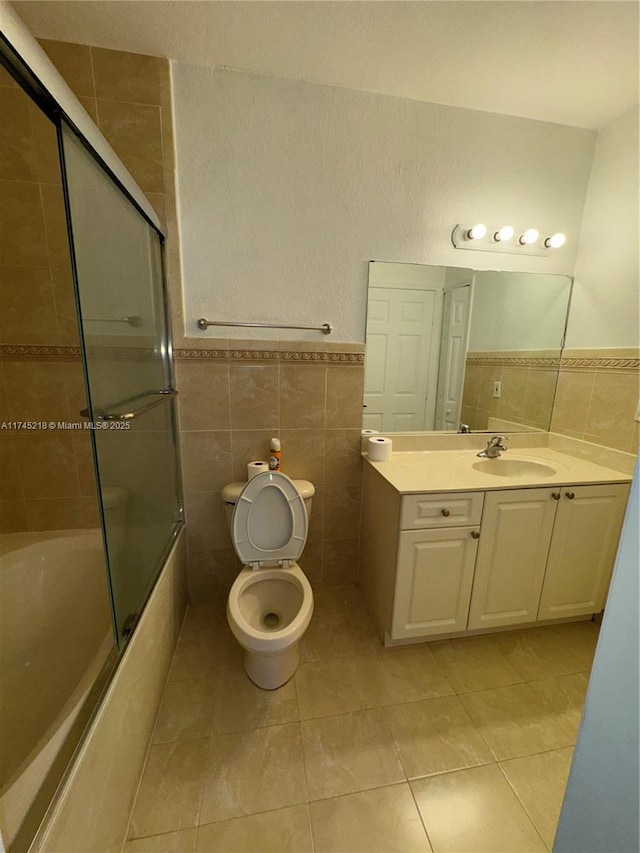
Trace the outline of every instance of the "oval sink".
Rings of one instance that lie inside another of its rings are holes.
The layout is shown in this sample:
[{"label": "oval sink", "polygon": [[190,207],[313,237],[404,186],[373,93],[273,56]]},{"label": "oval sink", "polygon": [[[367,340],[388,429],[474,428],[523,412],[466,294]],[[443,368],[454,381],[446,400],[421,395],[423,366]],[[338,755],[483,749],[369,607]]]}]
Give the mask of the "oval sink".
[{"label": "oval sink", "polygon": [[491,474],[504,477],[516,478],[535,477],[549,477],[553,476],[557,473],[556,469],[549,465],[532,460],[512,459],[501,457],[494,459],[485,459],[472,464],[473,469],[484,474]]}]

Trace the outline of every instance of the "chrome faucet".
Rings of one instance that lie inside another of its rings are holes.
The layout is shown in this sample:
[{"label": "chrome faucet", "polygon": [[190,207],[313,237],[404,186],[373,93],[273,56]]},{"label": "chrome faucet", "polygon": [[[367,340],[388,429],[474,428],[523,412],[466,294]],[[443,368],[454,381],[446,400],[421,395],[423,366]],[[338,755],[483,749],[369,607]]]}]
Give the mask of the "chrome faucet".
[{"label": "chrome faucet", "polygon": [[465,434],[469,434],[471,431],[470,426],[466,424],[462,423],[460,423],[458,431],[458,433]]},{"label": "chrome faucet", "polygon": [[478,457],[492,458],[496,458],[500,457],[501,453],[509,449],[501,443],[505,440],[505,437],[500,435],[493,435],[489,441],[485,449],[477,454]]}]

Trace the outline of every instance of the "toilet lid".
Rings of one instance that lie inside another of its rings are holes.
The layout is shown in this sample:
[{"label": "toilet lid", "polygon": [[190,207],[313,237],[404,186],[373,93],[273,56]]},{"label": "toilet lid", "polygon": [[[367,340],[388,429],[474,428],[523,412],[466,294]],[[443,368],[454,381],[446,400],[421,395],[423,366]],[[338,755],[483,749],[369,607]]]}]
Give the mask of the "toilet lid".
[{"label": "toilet lid", "polygon": [[243,489],[235,506],[232,522],[232,536],[236,552],[245,566],[256,563],[279,564],[296,561],[303,551],[307,536],[308,522],[304,500],[290,478],[279,472],[264,472],[252,478]]}]

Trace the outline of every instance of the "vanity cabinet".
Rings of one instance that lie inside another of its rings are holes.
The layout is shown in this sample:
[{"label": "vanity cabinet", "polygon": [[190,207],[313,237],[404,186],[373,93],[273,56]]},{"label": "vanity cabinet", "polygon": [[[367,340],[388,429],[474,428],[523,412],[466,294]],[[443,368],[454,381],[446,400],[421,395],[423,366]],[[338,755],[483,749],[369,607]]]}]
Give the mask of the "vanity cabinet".
[{"label": "vanity cabinet", "polygon": [[394,639],[402,639],[463,631],[466,627],[474,574],[484,493],[453,494],[408,495],[403,498],[401,504],[397,569],[391,634]]},{"label": "vanity cabinet", "polygon": [[557,510],[538,614],[538,620],[560,619],[599,612],[604,606],[614,563],[629,490],[626,484],[580,486],[558,489],[561,497],[557,502]]},{"label": "vanity cabinet", "polygon": [[467,628],[471,630],[566,618],[599,612],[603,608],[615,557],[628,491],[625,484],[598,485],[508,490],[487,493]]},{"label": "vanity cabinet", "polygon": [[364,484],[361,587],[386,645],[424,639],[571,618],[599,612],[604,606],[629,490],[628,483],[523,488],[451,493],[400,494],[373,472],[365,468]]},{"label": "vanity cabinet", "polygon": [[536,621],[558,501],[551,496],[557,492],[550,488],[527,488],[490,492],[486,494],[473,591],[467,628],[471,630]]}]

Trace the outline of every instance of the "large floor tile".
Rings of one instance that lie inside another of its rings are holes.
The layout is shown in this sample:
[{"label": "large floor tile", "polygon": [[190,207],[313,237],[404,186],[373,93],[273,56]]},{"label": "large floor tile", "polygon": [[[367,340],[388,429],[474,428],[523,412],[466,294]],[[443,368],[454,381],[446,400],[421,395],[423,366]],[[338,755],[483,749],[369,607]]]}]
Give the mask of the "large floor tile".
[{"label": "large floor tile", "polygon": [[390,729],[408,779],[494,762],[494,758],[458,697],[452,696],[391,706],[384,709],[385,718]]},{"label": "large floor tile", "polygon": [[501,762],[500,766],[519,799],[548,847],[552,848],[565,790],[573,752],[572,748],[566,748]]},{"label": "large floor tile", "polygon": [[212,735],[204,766],[200,823],[208,823],[307,802],[307,795],[300,733],[298,723],[284,725],[262,728],[252,731],[218,735]]},{"label": "large floor tile", "polygon": [[381,709],[376,709],[300,722],[301,727],[309,800],[320,799],[391,784],[405,780],[405,775]]},{"label": "large floor tile", "polygon": [[404,783],[314,802],[310,804],[315,853],[397,853],[424,853],[431,850],[421,820],[408,784]]},{"label": "large floor tile", "polygon": [[249,730],[266,726],[298,721],[298,707],[294,680],[290,681],[278,689],[269,691],[258,688],[248,677],[243,666],[220,668],[211,681],[210,700],[212,715],[212,733],[217,734]]},{"label": "large floor tile", "polygon": [[487,765],[410,782],[434,852],[441,853],[523,853],[546,850],[544,843],[497,765]]},{"label": "large floor tile", "polygon": [[493,635],[493,641],[503,654],[525,681],[529,681],[545,677],[563,675],[578,672],[583,669],[582,662],[571,652],[572,643],[563,642],[561,633],[544,627],[518,631],[508,631]]},{"label": "large floor tile", "polygon": [[489,637],[470,637],[438,642],[431,645],[434,656],[457,693],[464,693],[519,683],[523,681],[522,677],[508,661]]},{"label": "large floor tile", "polygon": [[168,833],[198,825],[202,779],[203,761],[208,741],[204,739],[153,745],[150,749],[131,819],[128,837],[133,838]]},{"label": "large floor tile", "polygon": [[308,805],[304,804],[200,826],[198,830],[196,853],[274,853],[312,853],[313,849]]},{"label": "large floor tile", "polygon": [[590,676],[588,672],[584,672],[553,678],[547,678],[530,682],[530,687],[562,724],[572,736],[574,740],[577,736]]},{"label": "large floor tile", "polygon": [[549,709],[526,683],[462,695],[461,700],[497,760],[504,760],[571,745],[572,738],[553,712]]},{"label": "large floor tile", "polygon": [[125,843],[122,853],[194,853],[195,849],[197,828],[194,828],[142,838],[130,840]]},{"label": "large floor tile", "polygon": [[189,679],[182,679],[168,682],[160,706],[152,739],[154,744],[209,737],[212,715],[210,691],[208,687],[209,680],[204,677]]},{"label": "large floor tile", "polygon": [[353,585],[342,587],[320,587],[314,591],[315,606],[311,623],[301,643],[301,656],[303,661],[333,660],[354,655],[362,655],[380,651],[382,647],[371,618],[367,611],[359,591]]},{"label": "large floor tile", "polygon": [[178,641],[169,674],[169,681],[205,676],[221,666],[242,664],[243,653],[241,648],[231,633],[229,629],[213,629],[209,630],[205,627],[200,630],[183,632]]},{"label": "large floor tile", "polygon": [[601,622],[597,619],[577,622],[561,625],[551,626],[550,630],[556,634],[560,643],[566,646],[579,661],[583,670],[588,671],[592,666],[601,626]]},{"label": "large floor tile", "polygon": [[454,690],[427,644],[412,647],[384,650],[376,657],[378,698],[382,705],[389,705],[454,694]]},{"label": "large floor tile", "polygon": [[300,719],[307,719],[338,714],[375,707],[379,705],[379,698],[377,676],[377,655],[368,655],[327,661],[319,661],[302,664],[296,673],[295,679]]}]

